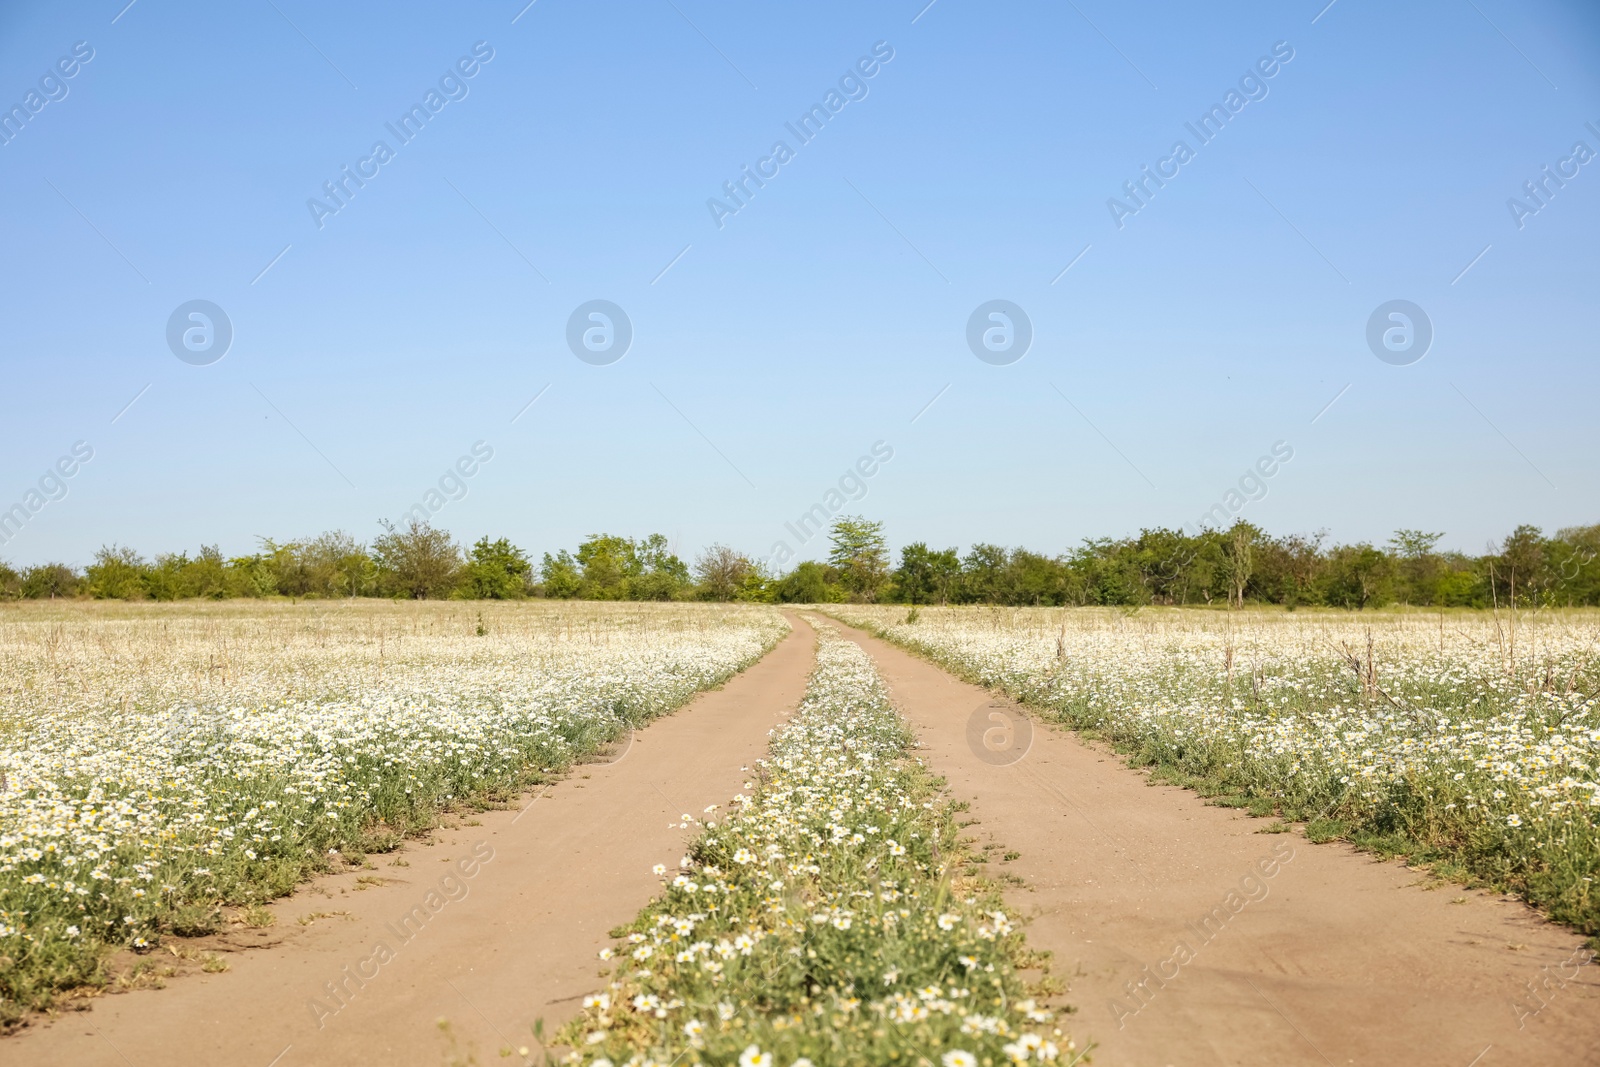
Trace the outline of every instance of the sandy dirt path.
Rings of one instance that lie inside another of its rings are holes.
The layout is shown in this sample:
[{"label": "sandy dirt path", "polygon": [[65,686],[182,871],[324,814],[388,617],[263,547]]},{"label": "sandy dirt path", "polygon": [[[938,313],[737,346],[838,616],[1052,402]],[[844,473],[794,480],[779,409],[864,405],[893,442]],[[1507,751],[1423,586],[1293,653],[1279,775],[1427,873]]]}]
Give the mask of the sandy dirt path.
[{"label": "sandy dirt path", "polygon": [[[954,796],[971,799],[976,832],[1022,854],[1007,864],[995,850],[991,870],[1015,873],[1032,889],[1007,893],[1033,920],[1028,936],[1036,948],[1051,950],[1078,1013],[1065,1021],[1076,1039],[1096,1039],[1095,1062],[1103,1067],[1206,1067],[1210,1065],[1437,1065],[1443,1067],[1600,1064],[1600,963],[1587,964],[1580,938],[1514,901],[1449,885],[1428,889],[1421,873],[1338,845],[1311,845],[1300,833],[1260,834],[1271,821],[1208,805],[1184,789],[1150,785],[1144,775],[1064,730],[1036,723],[1026,756],[1004,766],[1005,716],[1017,707],[878,639],[841,627],[873,656],[902,711],[919,730],[931,768],[948,777]],[[990,746],[968,740],[972,736],[998,728]]]},{"label": "sandy dirt path", "polygon": [[[608,763],[587,765],[533,798],[524,810],[485,813],[400,853],[408,867],[391,867],[392,855],[371,857],[378,869],[328,877],[272,907],[278,922],[259,934],[271,946],[229,953],[230,972],[176,978],[167,988],[96,998],[88,1013],[71,1013],[0,1042],[0,1061],[11,1067],[163,1067],[170,1064],[223,1064],[244,1067],[374,1064],[442,1067],[451,1048],[435,1023],[450,1019],[458,1057],[475,1051],[477,1063],[523,1064],[522,1055],[501,1059],[499,1049],[528,1047],[538,1055],[530,1024],[542,1015],[548,1030],[577,1012],[583,995],[600,988],[598,951],[609,943],[607,931],[631,919],[659,888],[652,865],[675,866],[694,830],[681,828],[680,815],[727,802],[746,780],[741,770],[765,752],[769,733],[800,701],[814,660],[814,631],[793,617],[794,631],[754,667],[648,727]],[[349,912],[299,925],[310,912]],[[360,876],[383,878],[386,884],[360,889]]]}]

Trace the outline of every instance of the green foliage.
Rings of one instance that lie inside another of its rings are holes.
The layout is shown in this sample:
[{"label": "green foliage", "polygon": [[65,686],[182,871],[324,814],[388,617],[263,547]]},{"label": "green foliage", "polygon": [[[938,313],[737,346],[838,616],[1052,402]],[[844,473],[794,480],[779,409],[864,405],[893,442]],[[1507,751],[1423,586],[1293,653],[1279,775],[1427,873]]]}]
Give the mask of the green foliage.
[{"label": "green foliage", "polygon": [[703,598],[718,601],[732,601],[752,565],[746,557],[725,545],[712,544],[698,558],[694,566],[694,573],[699,583]]},{"label": "green foliage", "polygon": [[713,601],[772,602],[776,597],[776,591],[761,564],[724,545],[712,544],[695,560],[694,573],[700,598]]},{"label": "green foliage", "polygon": [[1222,552],[1229,585],[1229,602],[1231,606],[1242,607],[1251,576],[1254,571],[1255,546],[1262,538],[1261,531],[1252,524],[1240,520],[1235,522],[1222,538]]},{"label": "green foliage", "polygon": [[506,539],[480,538],[466,560],[448,534],[422,524],[389,532],[369,549],[343,530],[283,543],[264,538],[253,555],[225,559],[215,546],[145,559],[131,549],[109,544],[81,574],[60,563],[18,569],[0,563],[0,600],[80,596],[153,600],[281,596],[310,599],[367,596],[503,599],[528,595],[572,599],[814,603],[873,602],[1055,606],[1243,605],[1247,603],[1370,609],[1392,604],[1423,607],[1525,608],[1600,604],[1600,525],[1564,528],[1548,538],[1535,526],[1522,525],[1482,557],[1438,549],[1440,533],[1401,528],[1381,547],[1366,542],[1325,547],[1325,533],[1274,537],[1248,523],[1190,533],[1161,527],[1141,530],[1136,537],[1091,539],[1057,557],[993,544],[975,543],[963,558],[954,547],[936,551],[920,540],[901,548],[898,567],[892,568],[881,523],[844,515],[833,523],[828,561],[804,561],[784,575],[768,574],[761,563],[725,545],[711,545],[689,568],[658,533],[639,539],[603,533],[591,535],[574,551],[545,552],[536,569],[526,553]]},{"label": "green foliage", "polygon": [[320,598],[347,597],[373,593],[378,577],[377,566],[365,547],[344,531],[331,531],[311,540],[293,545],[295,561],[293,572],[277,580],[279,591],[289,595]]},{"label": "green foliage", "polygon": [[628,579],[640,570],[631,539],[603,534],[593,535],[578,547],[577,560],[582,570],[581,594],[585,599],[608,600],[626,599]]},{"label": "green foliage", "polygon": [[563,550],[555,558],[546,553],[541,571],[543,595],[598,600],[667,600],[682,599],[693,595],[689,569],[670,549],[664,535],[657,533],[638,540],[610,534],[593,534],[580,545],[575,556]]},{"label": "green foliage", "polygon": [[462,572],[461,553],[448,532],[434,529],[426,523],[413,520],[405,530],[390,529],[373,544],[379,591],[396,598],[413,599],[447,597],[456,587]]},{"label": "green foliage", "polygon": [[503,538],[491,542],[486,535],[475,543],[464,571],[462,584],[456,594],[471,599],[517,599],[527,595],[532,572],[526,553]]},{"label": "green foliage", "polygon": [[543,595],[551,598],[568,599],[576,597],[582,585],[581,567],[568,551],[563,549],[555,557],[545,552],[540,568],[541,584],[540,588]]},{"label": "green foliage", "polygon": [[960,602],[1007,603],[1011,601],[1011,583],[1007,573],[1009,561],[1007,552],[1003,547],[990,544],[976,543],[963,561]]},{"label": "green foliage", "polygon": [[787,603],[838,603],[849,599],[835,567],[815,561],[803,561],[787,575],[777,581],[777,600]]},{"label": "green foliage", "polygon": [[1365,542],[1352,546],[1338,546],[1330,554],[1324,598],[1328,605],[1362,609],[1381,606],[1392,599],[1395,573],[1394,559]]},{"label": "green foliage", "polygon": [[[21,597],[29,599],[49,599],[73,597],[78,594],[83,581],[73,569],[61,563],[48,563],[27,568],[20,578],[17,590]],[[16,597],[8,594],[5,573],[8,568],[0,567],[0,599],[15,599]]]},{"label": "green foliage", "polygon": [[668,549],[668,544],[665,536],[658,533],[633,543],[637,572],[630,574],[629,591],[630,599],[647,600],[670,600],[689,595],[691,581],[688,566]]},{"label": "green foliage", "polygon": [[325,598],[376,594],[377,568],[367,549],[346,532],[332,531],[310,540],[280,543],[263,538],[260,552],[244,557],[224,558],[217,546],[203,546],[193,558],[184,552],[159,554],[151,564],[132,550],[114,545],[103,547],[72,590],[99,598],[173,600],[196,598],[214,599],[274,596]]},{"label": "green foliage", "polygon": [[882,523],[869,521],[859,516],[838,516],[830,529],[831,548],[828,561],[838,572],[840,582],[855,600],[873,602],[889,582],[889,556]]},{"label": "green foliage", "polygon": [[157,555],[154,565],[143,567],[140,579],[145,596],[160,601],[196,598],[222,599],[230,595],[227,565],[216,546],[204,546],[193,560],[185,553]]},{"label": "green foliage", "polygon": [[749,603],[774,603],[777,599],[776,584],[766,572],[763,566],[758,561],[743,573],[734,596],[735,601]]},{"label": "green foliage", "polygon": [[149,566],[133,549],[112,545],[103,547],[96,553],[93,563],[86,568],[85,575],[89,593],[96,598],[133,600],[147,596],[143,578]]},{"label": "green foliage", "polygon": [[893,577],[891,597],[896,601],[913,604],[946,604],[956,592],[961,575],[961,563],[955,548],[933,551],[923,541],[902,547],[900,565]]},{"label": "green foliage", "polygon": [[1384,549],[1365,542],[1324,548],[1324,533],[1274,538],[1250,523],[1238,522],[1228,529],[1192,533],[1162,528],[1144,529],[1134,538],[1089,540],[1059,557],[979,542],[956,564],[953,550],[938,554],[919,541],[903,548],[887,597],[901,603],[970,603],[1023,606],[1100,605],[1125,607],[1262,603],[1368,609],[1393,603],[1437,607],[1600,605],[1600,526],[1569,528],[1547,539],[1535,527],[1519,527],[1498,549],[1478,558],[1436,550],[1440,535],[1416,530],[1399,530]]}]

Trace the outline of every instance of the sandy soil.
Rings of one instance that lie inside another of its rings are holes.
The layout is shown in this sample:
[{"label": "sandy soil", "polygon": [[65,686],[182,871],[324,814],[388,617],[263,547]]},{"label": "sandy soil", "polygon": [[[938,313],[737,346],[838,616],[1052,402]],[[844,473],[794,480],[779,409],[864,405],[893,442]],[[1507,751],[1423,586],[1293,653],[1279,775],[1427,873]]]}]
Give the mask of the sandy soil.
[{"label": "sandy soil", "polygon": [[1034,723],[1026,754],[1010,764],[1030,726],[1007,723],[1020,709],[886,643],[845,629],[873,656],[903,712],[920,731],[932,769],[947,776],[955,796],[971,799],[976,833],[1022,854],[1010,863],[994,850],[992,869],[1017,874],[1032,888],[1007,893],[1033,920],[1028,932],[1033,947],[1050,950],[1078,1014],[1067,1021],[1075,1038],[1097,1040],[1094,1063],[1115,1067],[1390,1064],[1478,1067],[1600,1064],[1600,962],[1586,964],[1581,939],[1513,900],[1430,881],[1423,873],[1337,845],[1312,845],[1298,833],[1263,834],[1270,821],[1207,805],[1189,791],[1151,784],[1114,755],[1053,727]]},{"label": "sandy soil", "polygon": [[[549,1032],[577,1011],[583,995],[600,987],[598,951],[608,943],[607,931],[631,919],[659,888],[652,865],[675,866],[693,832],[678,816],[726,802],[746,781],[741,769],[765,752],[770,728],[787,717],[802,696],[813,661],[814,634],[794,618],[795,632],[746,672],[637,734],[604,764],[589,765],[532,798],[524,810],[483,813],[398,854],[408,866],[392,866],[395,856],[373,856],[377,869],[330,876],[272,907],[277,924],[182,946],[217,950],[232,964],[229,972],[178,977],[165,988],[96,998],[87,1013],[71,1013],[0,1041],[0,1060],[9,1066],[154,1067],[169,1064],[226,1064],[248,1067],[367,1064],[441,1066],[449,1057],[475,1053],[478,1063],[524,1063],[520,1054],[501,1059],[501,1048],[539,1050],[530,1025],[541,1016]],[[455,1045],[435,1024],[448,1018]],[[302,917],[331,913],[303,926]]]}]

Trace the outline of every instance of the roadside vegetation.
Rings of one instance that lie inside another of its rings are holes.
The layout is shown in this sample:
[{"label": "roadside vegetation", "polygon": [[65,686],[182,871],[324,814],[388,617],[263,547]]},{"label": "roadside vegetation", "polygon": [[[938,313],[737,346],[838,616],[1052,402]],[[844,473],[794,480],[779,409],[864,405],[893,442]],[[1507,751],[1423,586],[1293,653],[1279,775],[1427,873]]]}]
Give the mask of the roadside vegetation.
[{"label": "roadside vegetation", "polygon": [[570,1062],[598,1065],[707,1064],[771,1067],[826,1065],[940,1064],[945,1067],[1079,1060],[1083,1054],[1040,1002],[1050,983],[1027,981],[1024,972],[1039,967],[995,883],[977,875],[977,858],[961,838],[957,806],[913,754],[915,742],[865,653],[822,623],[816,665],[806,697],[725,814],[711,808],[701,815],[703,829],[680,861],[655,867],[663,889],[602,955],[617,960],[608,986],[584,1000],[584,1011],[557,1038],[572,1048]]},{"label": "roadside vegetation", "polygon": [[1400,614],[1363,618],[1335,612],[1206,614],[1166,611],[1068,613],[1034,609],[925,609],[841,607],[830,610],[982,686],[1002,691],[1034,708],[1042,717],[1107,741],[1163,781],[1188,786],[1221,803],[1304,824],[1312,840],[1346,839],[1384,855],[1405,855],[1447,877],[1515,892],[1554,918],[1592,936],[1600,934],[1600,617],[1592,611]]},{"label": "roadside vegetation", "polygon": [[0,618],[0,905],[0,1028],[54,1004],[62,992],[102,987],[110,949],[152,950],[167,937],[209,933],[222,923],[222,908],[248,908],[288,892],[310,875],[360,865],[366,853],[390,850],[452,809],[502,804],[756,661],[789,630],[771,609],[550,604],[478,606],[363,602],[352,606],[194,605],[179,615],[136,606],[72,605]]}]

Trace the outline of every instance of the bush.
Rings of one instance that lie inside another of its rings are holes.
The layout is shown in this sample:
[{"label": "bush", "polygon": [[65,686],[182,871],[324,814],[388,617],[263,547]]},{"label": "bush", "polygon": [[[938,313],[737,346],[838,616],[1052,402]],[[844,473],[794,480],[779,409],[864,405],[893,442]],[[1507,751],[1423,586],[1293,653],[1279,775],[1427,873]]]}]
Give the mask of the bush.
[{"label": "bush", "polygon": [[379,591],[395,598],[418,599],[447,597],[454,591],[461,577],[462,567],[461,553],[448,532],[434,529],[427,523],[413,520],[404,532],[392,529],[374,543],[373,549]]},{"label": "bush", "polygon": [[[20,580],[20,595],[29,599],[44,599],[67,598],[78,595],[82,580],[73,569],[61,563],[49,563],[28,568]],[[0,572],[0,583],[5,578]]]}]

